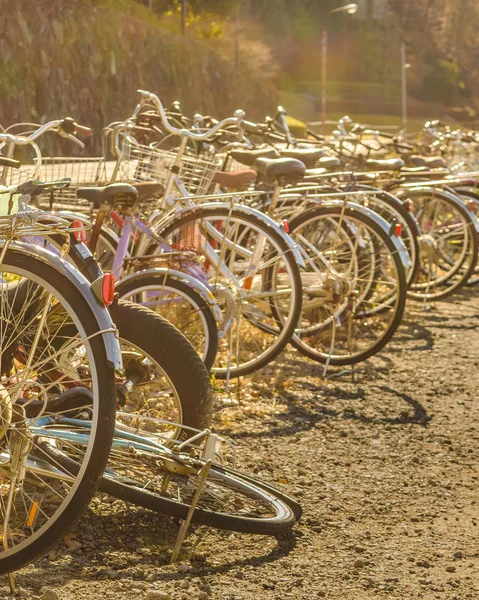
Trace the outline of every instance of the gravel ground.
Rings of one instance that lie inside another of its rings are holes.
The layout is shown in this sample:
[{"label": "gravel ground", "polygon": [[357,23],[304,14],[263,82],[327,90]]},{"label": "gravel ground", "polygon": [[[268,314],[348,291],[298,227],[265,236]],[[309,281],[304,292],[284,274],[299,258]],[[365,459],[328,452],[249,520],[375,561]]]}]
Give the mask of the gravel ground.
[{"label": "gravel ground", "polygon": [[292,351],[268,368],[242,383],[240,391],[228,395],[218,389],[217,428],[236,442],[242,467],[272,482],[278,482],[303,503],[304,517],[290,534],[277,538],[236,534],[200,527],[192,529],[178,565],[167,564],[179,525],[168,519],[112,501],[102,503],[98,498],[71,535],[44,558],[16,575],[24,596],[53,600],[127,599],[164,600],[210,599],[229,600],[339,599],[344,600],[388,599],[405,600],[410,598],[456,600],[479,597],[478,496],[477,492],[479,435],[476,425],[479,409],[476,397],[479,381],[479,298],[466,294],[438,304],[426,312],[411,304],[406,320],[388,349],[351,373],[331,372],[325,381],[319,367]]}]

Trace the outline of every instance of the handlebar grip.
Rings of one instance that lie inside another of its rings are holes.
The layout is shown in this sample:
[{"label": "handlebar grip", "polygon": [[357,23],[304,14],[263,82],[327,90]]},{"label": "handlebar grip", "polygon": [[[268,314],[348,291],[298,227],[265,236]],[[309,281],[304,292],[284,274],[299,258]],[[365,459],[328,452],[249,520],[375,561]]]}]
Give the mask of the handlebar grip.
[{"label": "handlebar grip", "polygon": [[81,135],[87,137],[91,136],[93,133],[92,129],[88,128],[89,127],[82,126],[77,123],[70,117],[66,117],[60,124],[60,129],[67,134],[72,135],[76,134]]},{"label": "handlebar grip", "polygon": [[12,168],[20,168],[21,164],[19,161],[14,159],[1,156],[0,157],[0,166],[2,166]]},{"label": "handlebar grip", "polygon": [[78,125],[80,124],[75,123],[75,133],[84,137],[90,137],[93,135],[93,131],[91,128],[84,126]]}]

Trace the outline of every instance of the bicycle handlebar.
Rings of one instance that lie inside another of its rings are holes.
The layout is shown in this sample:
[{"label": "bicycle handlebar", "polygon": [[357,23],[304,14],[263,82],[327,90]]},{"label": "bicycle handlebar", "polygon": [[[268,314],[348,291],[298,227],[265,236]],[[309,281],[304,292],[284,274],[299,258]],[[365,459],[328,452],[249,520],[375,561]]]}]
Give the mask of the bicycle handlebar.
[{"label": "bicycle handlebar", "polygon": [[23,146],[29,145],[48,131],[53,131],[66,138],[76,143],[84,148],[83,142],[75,137],[74,133],[85,136],[91,136],[93,132],[90,128],[79,125],[72,118],[68,117],[64,119],[51,121],[41,126],[28,136],[16,135],[9,133],[0,133],[0,141],[9,144]]},{"label": "bicycle handlebar", "polygon": [[[236,124],[241,127],[245,115],[244,111],[239,110],[235,112],[235,116],[233,117],[227,118],[219,122],[208,131],[202,134],[192,132],[191,130],[181,128],[177,128],[171,125],[168,120],[163,106],[158,96],[150,92],[143,90],[137,90],[143,100],[150,101],[158,111],[163,125],[168,132],[174,134],[194,140],[199,141],[206,141],[212,137],[220,129],[228,125]],[[134,116],[138,114],[142,106],[142,102],[140,102],[135,109]]]}]

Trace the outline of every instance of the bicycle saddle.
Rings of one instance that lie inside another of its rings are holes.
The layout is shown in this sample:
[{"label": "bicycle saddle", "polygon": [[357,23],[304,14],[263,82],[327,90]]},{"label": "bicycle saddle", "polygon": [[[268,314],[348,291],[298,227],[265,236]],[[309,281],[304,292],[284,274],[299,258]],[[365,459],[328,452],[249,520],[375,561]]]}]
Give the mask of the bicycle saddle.
[{"label": "bicycle saddle", "polygon": [[103,202],[111,202],[116,196],[132,196],[136,199],[138,195],[137,189],[132,185],[124,183],[115,183],[100,187],[91,187],[79,188],[76,193],[78,198],[82,198],[92,203],[95,208],[99,208]]},{"label": "bicycle saddle", "polygon": [[134,185],[138,193],[138,199],[143,201],[151,199],[157,196],[161,196],[164,194],[165,190],[164,186],[158,182],[154,182],[147,181],[143,182],[135,182]]},{"label": "bicycle saddle", "polygon": [[270,158],[279,157],[279,154],[276,149],[272,148],[265,148],[267,149],[249,150],[235,150],[230,153],[231,157],[239,162],[248,166],[252,166],[258,158]]},{"label": "bicycle saddle", "polygon": [[304,177],[306,169],[304,163],[299,160],[292,158],[278,158],[274,159],[264,158],[259,158],[254,162],[254,167],[264,182],[275,183],[294,183],[300,180]]},{"label": "bicycle saddle", "polygon": [[318,167],[323,168],[327,170],[332,170],[337,168],[340,166],[341,162],[339,158],[330,156],[325,156],[321,158],[320,158],[318,163]]},{"label": "bicycle saddle", "polygon": [[430,157],[426,156],[414,155],[410,157],[410,161],[411,165],[416,166],[425,166],[431,168],[447,168],[447,163],[442,157],[432,156]]},{"label": "bicycle saddle", "polygon": [[297,159],[301,161],[305,164],[306,168],[313,168],[320,159],[324,156],[324,152],[319,149],[285,149],[281,151],[281,156],[284,157],[293,158]]},{"label": "bicycle saddle", "polygon": [[391,171],[395,171],[399,170],[405,166],[405,164],[403,160],[399,158],[395,159],[385,159],[383,160],[369,159],[366,161],[366,165],[370,170]]},{"label": "bicycle saddle", "polygon": [[217,171],[213,177],[213,182],[217,183],[225,188],[240,188],[255,180],[257,175],[256,171],[250,169],[245,170],[241,170],[230,172]]}]

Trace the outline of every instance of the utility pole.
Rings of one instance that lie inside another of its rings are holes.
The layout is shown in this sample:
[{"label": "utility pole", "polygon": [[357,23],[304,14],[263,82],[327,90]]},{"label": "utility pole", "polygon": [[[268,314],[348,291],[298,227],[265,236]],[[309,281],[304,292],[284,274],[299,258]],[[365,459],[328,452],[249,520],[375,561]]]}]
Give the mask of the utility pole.
[{"label": "utility pole", "polygon": [[405,133],[407,129],[407,70],[411,65],[406,62],[406,44],[402,42],[400,51],[401,55],[401,67],[402,101],[402,128]]}]

